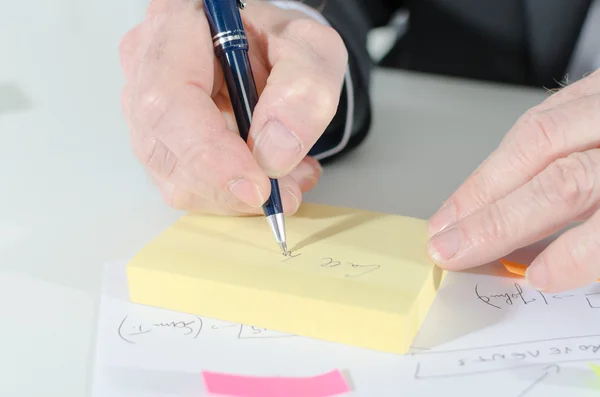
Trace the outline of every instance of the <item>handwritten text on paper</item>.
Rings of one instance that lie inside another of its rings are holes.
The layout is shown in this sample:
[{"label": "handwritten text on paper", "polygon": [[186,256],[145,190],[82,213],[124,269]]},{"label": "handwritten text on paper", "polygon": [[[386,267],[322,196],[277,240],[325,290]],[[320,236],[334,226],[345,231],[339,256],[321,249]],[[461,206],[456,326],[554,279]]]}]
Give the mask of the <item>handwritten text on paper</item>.
[{"label": "handwritten text on paper", "polygon": [[569,300],[579,300],[592,309],[600,309],[600,292],[595,292],[584,294],[569,293],[557,294],[546,294],[539,291],[525,291],[518,283],[514,283],[511,289],[507,289],[500,291],[489,292],[484,290],[479,284],[475,284],[474,288],[474,292],[476,296],[481,302],[490,307],[496,309],[500,309],[520,304],[525,305],[532,305],[532,304],[548,306]]}]

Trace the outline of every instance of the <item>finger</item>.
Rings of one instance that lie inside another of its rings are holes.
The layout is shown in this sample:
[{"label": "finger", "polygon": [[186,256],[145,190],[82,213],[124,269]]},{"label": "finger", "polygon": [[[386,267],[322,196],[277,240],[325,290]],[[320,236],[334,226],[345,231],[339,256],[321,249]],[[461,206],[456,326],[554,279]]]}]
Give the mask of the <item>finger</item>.
[{"label": "finger", "polygon": [[182,185],[175,183],[170,180],[166,180],[160,177],[150,169],[149,171],[151,178],[158,189],[165,203],[176,210],[190,211],[202,213],[208,213],[218,215],[234,216],[258,214],[260,209],[248,207],[246,212],[234,208],[236,204],[225,205],[209,200],[182,187]]},{"label": "finger", "polygon": [[536,289],[546,292],[556,292],[580,288],[600,278],[600,231],[600,213],[596,213],[586,222],[564,233],[547,247],[531,264],[526,273],[527,280]]},{"label": "finger", "polygon": [[287,176],[279,179],[280,192],[284,214],[288,216],[296,213],[300,206],[302,201],[302,192],[297,182],[291,176]]},{"label": "finger", "polygon": [[[230,216],[243,216],[260,215],[264,213],[262,209],[249,206],[234,196],[230,196],[221,202],[217,202],[203,197],[202,193],[195,193],[186,189],[184,186],[189,185],[189,175],[185,175],[184,171],[178,168],[174,173],[169,180],[166,180],[150,169],[149,171],[151,178],[158,188],[164,201],[174,209],[181,210]],[[298,210],[302,198],[302,194],[297,182],[290,177],[285,177],[279,181],[283,209],[285,215],[291,215]]]},{"label": "finger", "polygon": [[428,246],[430,254],[441,267],[451,270],[458,270],[491,262],[518,249],[552,235],[583,215],[599,208],[600,199],[600,149],[594,149],[589,151],[575,154],[557,160],[522,187],[467,217],[431,238]]},{"label": "finger", "polygon": [[[144,93],[133,100],[132,118],[136,135],[132,143],[136,154],[147,167],[153,169],[160,177],[169,180],[177,167],[187,169],[191,177],[185,189],[197,193],[202,192],[217,203],[228,199],[230,192],[250,206],[258,208],[263,204],[270,193],[270,184],[265,174],[256,163],[242,139],[226,128],[225,122],[217,108],[209,97],[193,87],[181,87],[172,91],[166,87],[151,88],[161,94]],[[154,124],[149,124],[148,120],[157,116],[158,112],[163,113]],[[170,102],[164,105],[163,100]],[[155,99],[160,96],[160,101]]]},{"label": "finger", "polygon": [[[168,180],[177,167],[185,169],[191,177],[188,185],[183,186],[186,190],[196,194],[202,192],[203,198],[221,203],[232,194],[248,205],[257,208],[262,205],[270,193],[269,181],[252,156],[245,142],[237,135],[228,129],[226,121],[211,98],[214,69],[203,64],[202,60],[212,60],[214,56],[210,39],[200,40],[209,31],[205,18],[187,2],[175,1],[173,8],[155,21],[156,31],[150,35],[142,56],[142,65],[132,97],[130,108],[130,120],[132,124],[132,137],[136,154],[141,161],[156,172],[163,179]],[[189,37],[198,38],[192,41]]]},{"label": "finger", "polygon": [[554,161],[571,153],[591,149],[600,145],[600,94],[573,100],[555,108],[537,113],[528,113],[521,118],[507,135],[497,150],[459,187],[445,204],[429,221],[429,231],[432,235],[449,226],[513,191],[527,182]]},{"label": "finger", "polygon": [[286,24],[281,32],[271,32],[269,38],[268,59],[273,66],[265,87],[255,108],[251,127],[249,144],[258,162],[269,176],[276,177],[288,174],[305,156],[330,123],[336,113],[347,63],[347,53],[342,40],[335,30],[310,19],[298,18]]},{"label": "finger", "polygon": [[303,193],[310,191],[317,185],[322,173],[322,168],[316,159],[308,156],[300,162],[291,172],[289,176],[295,180]]},{"label": "finger", "polygon": [[263,213],[260,208],[251,207],[241,201],[232,195],[222,201],[218,202],[203,196],[202,192],[196,193],[188,190],[183,186],[190,185],[184,182],[185,176],[175,174],[170,180],[165,180],[154,172],[150,171],[153,181],[157,186],[166,204],[175,209],[194,212],[228,216],[244,216],[257,215]]}]

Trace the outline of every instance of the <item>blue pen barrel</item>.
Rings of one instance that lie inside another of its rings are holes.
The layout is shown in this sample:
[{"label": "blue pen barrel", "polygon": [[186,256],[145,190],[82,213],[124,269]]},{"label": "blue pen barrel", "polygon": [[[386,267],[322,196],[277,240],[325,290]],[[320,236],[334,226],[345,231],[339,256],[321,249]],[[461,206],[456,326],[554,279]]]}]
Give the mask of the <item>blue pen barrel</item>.
[{"label": "blue pen barrel", "polygon": [[225,35],[231,32],[240,32],[243,34],[244,30],[238,8],[238,0],[204,0],[203,6],[211,31],[213,39],[218,35]]},{"label": "blue pen barrel", "polygon": [[[226,81],[240,135],[247,142],[253,112],[259,97],[258,96],[248,56],[246,50],[232,49],[221,53],[220,56],[221,62],[226,63],[228,67],[224,67],[224,77]],[[280,199],[280,195],[271,195],[263,207],[265,215],[268,216],[283,212],[282,203]],[[271,187],[271,191],[279,191],[278,179],[270,179]],[[247,76],[245,79],[240,76]]]},{"label": "blue pen barrel", "polygon": [[[258,96],[247,52],[242,50],[232,50],[223,53],[220,57],[222,63],[228,64],[228,67],[223,68],[224,72],[224,77],[226,81],[240,135],[247,142],[253,112],[258,100]],[[240,76],[248,76],[243,78]]]},{"label": "blue pen barrel", "polygon": [[[248,54],[249,49],[242,22],[237,9],[238,5],[237,0],[204,0],[204,6],[213,38],[215,51],[220,60],[237,124],[240,136],[247,142],[253,113],[258,100],[258,95]],[[263,206],[264,214],[268,216],[283,212],[282,203],[279,194],[272,194]],[[271,190],[279,193],[279,187],[277,179],[271,179]]]}]

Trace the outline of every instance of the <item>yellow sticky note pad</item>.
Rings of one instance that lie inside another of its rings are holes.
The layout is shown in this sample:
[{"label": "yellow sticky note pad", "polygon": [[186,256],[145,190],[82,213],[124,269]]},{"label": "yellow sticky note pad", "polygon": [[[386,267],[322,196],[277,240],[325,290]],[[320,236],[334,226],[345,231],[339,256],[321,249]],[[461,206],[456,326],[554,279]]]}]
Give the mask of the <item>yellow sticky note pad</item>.
[{"label": "yellow sticky note pad", "polygon": [[284,257],[274,239],[264,217],[221,217],[189,214],[182,217],[139,252],[127,265],[130,298],[133,302],[329,341],[395,353],[407,352],[433,301],[445,273],[428,259],[426,252],[426,221],[394,215],[305,203],[295,215],[286,218],[287,239],[291,255]]}]

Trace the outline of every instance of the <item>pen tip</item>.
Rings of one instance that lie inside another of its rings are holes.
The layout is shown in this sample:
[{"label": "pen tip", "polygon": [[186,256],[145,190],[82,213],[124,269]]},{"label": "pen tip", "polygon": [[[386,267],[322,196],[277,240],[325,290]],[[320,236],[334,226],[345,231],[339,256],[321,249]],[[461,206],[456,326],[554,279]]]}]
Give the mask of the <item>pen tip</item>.
[{"label": "pen tip", "polygon": [[280,245],[283,255],[286,256],[288,255],[287,246],[285,242],[281,242],[283,243],[280,243]]}]

